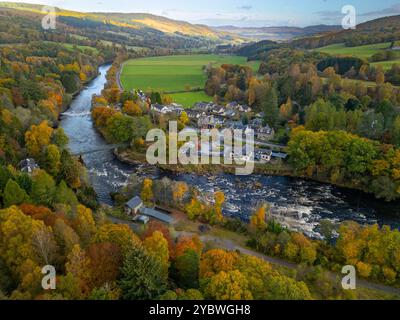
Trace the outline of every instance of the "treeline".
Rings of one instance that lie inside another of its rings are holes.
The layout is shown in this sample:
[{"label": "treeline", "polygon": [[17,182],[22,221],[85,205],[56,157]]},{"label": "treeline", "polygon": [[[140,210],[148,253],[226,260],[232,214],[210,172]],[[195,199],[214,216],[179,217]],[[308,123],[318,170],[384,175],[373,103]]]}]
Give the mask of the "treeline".
[{"label": "treeline", "polygon": [[296,47],[311,49],[322,47],[336,43],[346,43],[346,46],[352,47],[371,44],[396,41],[400,39],[400,16],[390,16],[377,19],[363,23],[357,26],[357,28],[353,30],[344,30],[337,32],[328,34],[318,37],[312,37],[295,40],[291,43]]},{"label": "treeline", "polygon": [[[28,43],[31,41],[48,40],[48,37],[68,39],[75,38],[74,42],[67,42],[106,48],[111,49],[113,43],[128,50],[142,52],[142,48],[170,55],[173,50],[189,50],[213,46],[216,42],[215,39],[199,36],[189,36],[181,33],[179,34],[165,33],[150,27],[139,27],[130,21],[126,22],[121,17],[115,16],[111,18],[104,15],[96,14],[98,15],[79,13],[75,14],[70,11],[67,13],[60,12],[57,18],[57,28],[54,30],[43,30],[41,23],[43,16],[38,11],[42,10],[40,6],[35,8],[35,12],[30,10],[29,5],[26,11],[20,9],[24,7],[22,4],[10,4],[2,3],[0,10],[1,21],[0,24],[0,43]],[[14,9],[16,5],[19,9]],[[72,34],[71,38],[68,34]]]},{"label": "treeline", "polygon": [[329,269],[339,273],[344,265],[351,265],[355,267],[358,275],[362,278],[395,286],[400,284],[399,254],[400,233],[397,229],[392,230],[387,225],[381,228],[377,225],[363,226],[351,221],[344,222],[338,225],[328,220],[321,221],[320,231],[326,240],[312,240],[299,233],[291,232],[274,221],[269,212],[269,206],[260,206],[251,218],[249,245],[263,253],[284,258],[297,264],[302,264],[313,268],[308,275],[299,272],[298,279],[308,278],[313,283],[320,286],[320,291],[326,300],[338,289],[333,286],[322,286],[320,268]]},{"label": "treeline", "polygon": [[92,105],[92,116],[96,127],[106,139],[107,141],[115,143],[129,143],[132,148],[136,148],[139,151],[144,151],[144,140],[148,132],[151,128],[156,127],[167,131],[170,119],[178,122],[178,127],[181,131],[190,121],[185,111],[179,116],[174,114],[166,115],[155,112],[151,110],[151,104],[168,104],[172,103],[172,98],[168,95],[153,91],[142,94],[133,91],[123,90],[119,87],[118,80],[118,73],[122,62],[126,59],[127,55],[119,55],[115,60],[111,67],[106,74],[107,82],[104,89],[100,95],[93,98]]},{"label": "treeline", "polygon": [[235,48],[231,50],[233,54],[234,53],[240,56],[244,56],[248,58],[249,61],[254,60],[266,60],[266,54],[271,50],[278,48],[285,46],[284,45],[276,43],[276,42],[268,40],[258,42],[244,45],[238,48]]},{"label": "treeline", "polygon": [[[354,265],[360,277],[389,285],[396,286],[400,284],[399,254],[400,232],[385,226],[381,228],[376,225],[368,226],[362,226],[354,222],[344,222],[338,225],[328,220],[322,220],[319,230],[325,240],[313,240],[300,233],[291,231],[276,222],[271,214],[271,207],[267,204],[260,204],[250,218],[250,224],[245,224],[237,219],[231,219],[222,216],[221,212],[225,199],[224,194],[220,191],[210,194],[200,193],[196,188],[181,181],[173,181],[167,178],[155,181],[149,179],[132,176],[127,184],[116,197],[117,202],[122,206],[134,195],[138,195],[149,205],[158,205],[184,212],[188,219],[235,232],[248,238],[248,245],[258,251],[269,256],[275,256],[300,265],[288,281],[301,281],[305,282],[313,298],[332,299],[355,299],[359,293],[351,293],[347,290],[343,290],[339,284],[332,280],[332,276],[326,269],[339,273],[344,265]],[[256,297],[252,291],[253,298],[271,299],[288,299],[276,293]],[[223,250],[212,250],[207,253],[216,257],[218,251],[222,254]],[[232,256],[224,254],[223,259],[231,260]],[[171,292],[167,295],[175,299],[177,295]],[[270,277],[265,275],[263,283]],[[289,298],[295,299],[297,294]],[[247,273],[244,279],[249,279]]]},{"label": "treeline", "polygon": [[[181,285],[180,289],[167,291],[161,298],[166,299],[189,299],[182,288],[198,288],[202,294],[196,296],[200,298],[224,299],[269,299],[356,299],[358,294],[344,290],[333,280],[326,268],[331,266],[327,264],[320,264],[319,259],[324,255],[320,251],[317,243],[298,233],[290,232],[268,217],[269,208],[265,206],[260,206],[251,219],[250,225],[246,225],[241,221],[223,217],[221,210],[225,200],[224,194],[219,190],[209,195],[199,192],[196,188],[181,181],[173,181],[167,178],[155,181],[135,176],[131,176],[128,184],[115,197],[116,202],[120,205],[120,212],[127,200],[136,195],[140,196],[148,206],[156,205],[184,212],[188,219],[216,227],[236,232],[249,238],[249,245],[259,251],[269,255],[278,256],[302,265],[298,269],[283,276],[280,272],[274,271],[262,260],[253,256],[246,256],[236,252],[229,252],[219,249],[203,250],[198,266],[199,245],[198,238],[192,238],[190,246],[197,254],[187,251],[185,255],[181,257],[180,238],[175,242],[174,262],[170,265],[170,272]],[[233,284],[237,286],[235,290],[217,291],[217,282],[221,290],[224,285]],[[118,208],[109,213],[119,217]],[[175,241],[168,241],[169,248],[173,248]],[[185,243],[190,243],[190,237],[183,237]],[[167,228],[162,228],[162,234],[168,234]],[[152,224],[145,234],[155,229]]]},{"label": "treeline", "polygon": [[363,190],[372,193],[377,197],[388,201],[400,199],[400,150],[390,145],[386,145],[341,131],[322,131],[314,132],[305,130],[299,127],[292,132],[288,147],[290,162],[298,173],[308,177]]},{"label": "treeline", "polygon": [[17,165],[18,161],[26,154],[24,136],[25,132],[34,125],[40,125],[43,121],[47,121],[51,127],[56,126],[60,113],[65,110],[71,99],[70,93],[74,93],[81,88],[84,83],[97,74],[97,66],[104,61],[103,57],[93,51],[90,55],[77,51],[72,52],[60,44],[35,43],[20,47],[4,47],[0,49],[0,108],[1,118],[0,135],[2,143],[0,145],[0,163]]}]

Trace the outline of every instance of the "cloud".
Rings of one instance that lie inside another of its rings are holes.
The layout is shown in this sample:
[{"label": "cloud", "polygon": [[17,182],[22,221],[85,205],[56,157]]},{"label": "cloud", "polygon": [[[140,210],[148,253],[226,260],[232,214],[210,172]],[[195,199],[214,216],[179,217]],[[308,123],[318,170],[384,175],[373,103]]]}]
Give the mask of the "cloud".
[{"label": "cloud", "polygon": [[253,7],[250,5],[243,5],[238,7],[237,8],[237,9],[242,10],[251,10]]},{"label": "cloud", "polygon": [[395,15],[400,14],[400,3],[392,6],[391,7],[376,11],[373,11],[362,14],[359,15],[361,16],[369,17],[372,16],[380,16]]}]

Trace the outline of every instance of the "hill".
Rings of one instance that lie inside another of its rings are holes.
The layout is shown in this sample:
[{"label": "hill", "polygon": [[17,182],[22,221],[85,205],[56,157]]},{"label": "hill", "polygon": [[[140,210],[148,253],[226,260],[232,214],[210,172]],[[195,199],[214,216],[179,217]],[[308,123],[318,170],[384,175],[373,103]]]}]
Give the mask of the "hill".
[{"label": "hill", "polygon": [[318,26],[311,26],[303,28],[295,27],[289,27],[285,26],[281,27],[273,27],[251,28],[244,28],[233,26],[228,26],[214,27],[213,29],[219,32],[226,32],[237,35],[237,36],[257,41],[264,40],[281,41],[287,41],[291,40],[295,38],[315,35],[323,33],[335,31],[340,29],[340,26],[317,25]]},{"label": "hill", "polygon": [[352,30],[343,30],[336,32],[331,32],[327,34],[319,36],[316,36],[295,40],[291,43],[295,46],[309,49],[323,47],[331,44],[344,43],[349,47],[388,42],[400,39],[400,15],[397,16],[393,16],[381,18],[370,21],[357,25],[356,29]]},{"label": "hill", "polygon": [[[57,8],[56,11],[60,22],[66,25],[83,29],[83,34],[86,29],[92,29],[92,31],[99,32],[98,36],[108,41],[123,43],[132,46],[179,48],[207,47],[212,44],[219,43],[242,42],[237,36],[231,35],[224,32],[218,32],[204,25],[194,25],[187,22],[171,20],[167,18],[149,14],[139,13],[84,13]],[[0,2],[0,10],[11,10],[15,14],[23,12],[24,15],[31,14],[42,15],[42,5],[18,3]]]}]

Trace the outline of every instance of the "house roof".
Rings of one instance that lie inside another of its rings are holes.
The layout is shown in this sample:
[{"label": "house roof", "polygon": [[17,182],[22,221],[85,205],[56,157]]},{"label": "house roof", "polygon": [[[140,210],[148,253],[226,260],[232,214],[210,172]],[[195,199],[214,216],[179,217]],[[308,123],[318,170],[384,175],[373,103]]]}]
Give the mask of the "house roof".
[{"label": "house roof", "polygon": [[142,201],[140,197],[136,196],[135,197],[128,201],[126,205],[130,208],[133,209],[137,208],[138,206],[142,205],[143,202]]},{"label": "house roof", "polygon": [[34,159],[30,158],[28,158],[26,159],[21,161],[19,165],[21,171],[26,172],[31,172],[34,170],[39,168],[39,167],[36,163]]},{"label": "house roof", "polygon": [[154,218],[166,223],[170,224],[173,222],[173,218],[169,216],[154,209],[144,207],[144,208],[141,209],[141,214]]},{"label": "house roof", "polygon": [[272,156],[277,158],[286,159],[288,155],[286,153],[278,152],[272,152]]}]

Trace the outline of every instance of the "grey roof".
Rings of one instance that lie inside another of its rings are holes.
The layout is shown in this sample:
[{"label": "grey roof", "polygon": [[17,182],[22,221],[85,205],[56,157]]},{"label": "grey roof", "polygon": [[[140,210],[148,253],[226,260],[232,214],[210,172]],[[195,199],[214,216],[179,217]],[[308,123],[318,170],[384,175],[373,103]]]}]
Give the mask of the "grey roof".
[{"label": "grey roof", "polygon": [[22,172],[27,172],[29,173],[36,169],[40,168],[39,167],[36,163],[34,159],[30,158],[28,158],[26,159],[21,161],[19,165],[20,168]]},{"label": "grey roof", "polygon": [[172,217],[170,217],[170,216],[153,209],[144,207],[140,210],[141,214],[154,218],[166,223],[171,224],[173,221]]},{"label": "grey roof", "polygon": [[135,197],[128,201],[126,205],[130,208],[133,209],[137,208],[138,206],[142,205],[143,202],[142,201],[140,197],[136,196]]},{"label": "grey roof", "polygon": [[286,153],[278,152],[272,152],[272,156],[277,158],[286,159],[288,155]]}]

